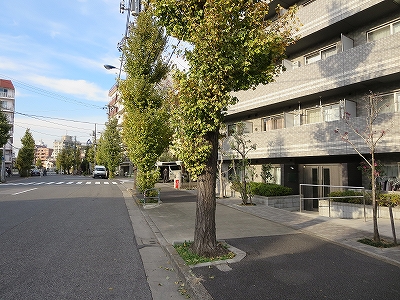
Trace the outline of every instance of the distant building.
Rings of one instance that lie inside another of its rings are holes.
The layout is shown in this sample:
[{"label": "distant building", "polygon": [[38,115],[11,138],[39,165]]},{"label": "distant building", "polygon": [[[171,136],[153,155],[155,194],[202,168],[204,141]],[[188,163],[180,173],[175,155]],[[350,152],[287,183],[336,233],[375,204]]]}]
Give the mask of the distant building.
[{"label": "distant building", "polygon": [[[53,166],[52,161],[52,157],[53,149],[47,147],[47,145],[41,144],[35,146],[35,162],[36,162],[40,159],[41,162],[43,167],[48,168]],[[50,162],[50,167],[49,165]]]},{"label": "distant building", "polygon": [[12,167],[14,157],[13,152],[13,141],[14,123],[15,101],[15,89],[11,80],[0,79],[0,108],[3,113],[5,113],[8,118],[9,122],[12,126],[11,131],[10,129],[11,137],[5,145],[0,145],[0,151],[2,156],[4,156],[5,167],[13,168]]},{"label": "distant building", "polygon": [[[118,127],[122,129],[122,125],[124,117],[124,109],[123,102],[118,89],[118,83],[115,83],[109,91],[108,95],[111,99],[108,105],[108,119],[116,118],[118,121]],[[119,172],[121,175],[126,174],[133,174],[133,165],[128,156],[126,151],[123,156],[123,160],[119,167]]]},{"label": "distant building", "polygon": [[61,137],[61,140],[55,140],[53,143],[53,151],[52,156],[55,160],[61,151],[61,150],[67,148],[71,148],[82,144],[71,136],[66,135]]}]

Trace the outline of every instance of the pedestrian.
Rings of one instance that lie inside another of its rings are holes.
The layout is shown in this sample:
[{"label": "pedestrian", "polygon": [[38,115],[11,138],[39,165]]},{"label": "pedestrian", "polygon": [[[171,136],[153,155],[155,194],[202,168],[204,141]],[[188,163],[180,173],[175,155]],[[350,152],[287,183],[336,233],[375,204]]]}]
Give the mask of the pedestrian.
[{"label": "pedestrian", "polygon": [[163,173],[163,181],[164,183],[168,182],[168,168],[164,168]]}]

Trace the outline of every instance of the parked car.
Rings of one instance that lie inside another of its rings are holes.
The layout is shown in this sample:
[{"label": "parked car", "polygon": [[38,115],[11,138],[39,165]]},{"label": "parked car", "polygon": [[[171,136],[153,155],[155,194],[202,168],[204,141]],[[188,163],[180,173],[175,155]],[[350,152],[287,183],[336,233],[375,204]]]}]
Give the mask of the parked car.
[{"label": "parked car", "polygon": [[105,178],[109,177],[107,175],[107,171],[105,166],[96,165],[93,171],[93,178],[99,177],[101,178]]},{"label": "parked car", "polygon": [[40,176],[40,170],[36,169],[31,169],[30,174],[32,176]]}]

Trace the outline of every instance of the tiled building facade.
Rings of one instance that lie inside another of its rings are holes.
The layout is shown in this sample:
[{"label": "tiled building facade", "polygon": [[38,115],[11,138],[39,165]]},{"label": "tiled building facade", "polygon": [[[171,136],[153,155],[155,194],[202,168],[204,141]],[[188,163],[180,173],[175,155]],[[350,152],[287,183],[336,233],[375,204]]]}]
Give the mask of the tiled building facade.
[{"label": "tiled building facade", "polygon": [[[377,153],[379,159],[385,164],[387,180],[398,180],[400,173],[400,1],[359,0],[355,1],[333,0],[315,0],[311,1],[271,1],[271,6],[279,2],[283,7],[295,4],[299,5],[298,16],[302,24],[299,41],[287,49],[287,58],[283,63],[286,70],[277,76],[275,82],[259,86],[254,90],[242,91],[235,94],[240,102],[228,108],[226,120],[228,128],[240,121],[246,122],[247,134],[252,143],[257,144],[257,149],[249,152],[249,156],[256,167],[256,173],[261,171],[261,165],[271,163],[274,167],[274,173],[278,183],[291,187],[298,193],[300,183],[361,186],[366,184],[357,168],[362,160],[352,147],[341,139],[335,130],[352,131],[343,119],[345,112],[350,113],[351,119],[359,129],[365,126],[365,113],[362,108],[363,99],[370,91],[380,94],[387,105],[377,121],[380,129],[391,128],[378,144]],[[354,135],[354,139],[360,152],[368,156],[369,150],[363,142]]]}]

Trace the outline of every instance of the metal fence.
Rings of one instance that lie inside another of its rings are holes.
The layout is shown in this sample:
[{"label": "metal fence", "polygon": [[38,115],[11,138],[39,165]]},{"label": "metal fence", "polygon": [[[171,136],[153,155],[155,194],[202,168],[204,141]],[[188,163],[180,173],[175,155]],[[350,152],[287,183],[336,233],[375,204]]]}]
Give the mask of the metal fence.
[{"label": "metal fence", "polygon": [[[302,212],[303,207],[307,206],[311,208],[316,201],[318,206],[318,200],[328,200],[329,216],[330,218],[331,206],[331,202],[336,199],[351,198],[358,198],[362,199],[363,204],[364,208],[364,219],[366,215],[365,210],[365,187],[345,186],[324,185],[310,184],[300,184],[300,212]],[[334,196],[330,196],[330,192],[331,193],[337,191],[355,191],[360,193],[363,195],[352,195]]]}]

